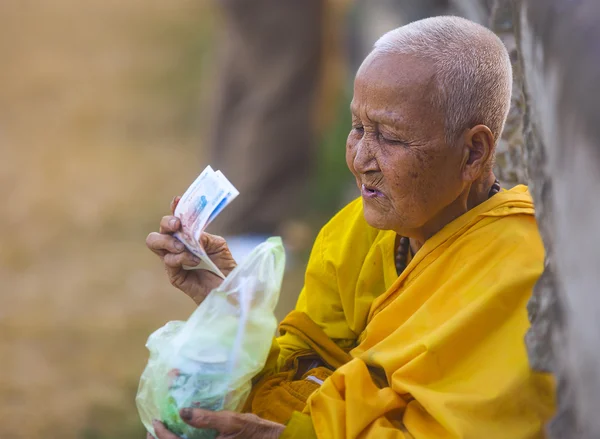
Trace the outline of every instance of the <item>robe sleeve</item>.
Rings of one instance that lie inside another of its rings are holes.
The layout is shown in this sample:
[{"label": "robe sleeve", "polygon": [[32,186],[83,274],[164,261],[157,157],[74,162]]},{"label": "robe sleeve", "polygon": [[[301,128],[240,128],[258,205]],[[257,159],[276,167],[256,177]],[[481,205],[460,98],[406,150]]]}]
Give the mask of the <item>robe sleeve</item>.
[{"label": "robe sleeve", "polygon": [[[336,271],[324,258],[325,248],[329,245],[327,237],[328,233],[328,225],[321,230],[315,241],[307,266],[304,286],[299,296],[296,306],[295,311],[303,312],[325,332],[339,347],[344,348],[350,347],[356,340],[354,332],[349,328],[343,306],[338,285]],[[288,332],[276,339],[279,350],[278,367],[282,366],[287,358],[300,350],[311,349],[308,345],[297,336]]]},{"label": "robe sleeve", "polygon": [[294,412],[284,431],[279,439],[317,439],[317,437],[310,416],[299,412]]},{"label": "robe sleeve", "polygon": [[[299,296],[295,309],[305,313],[327,333],[334,333],[351,334],[344,315],[336,280],[335,273],[327,269],[323,257],[325,237],[327,233],[326,227],[321,230],[315,241],[307,267],[304,286]],[[273,339],[264,369],[253,379],[255,383],[265,376],[269,376],[282,370],[286,360],[297,352],[311,349],[302,339],[292,332],[287,332],[282,335]],[[350,345],[354,340],[336,339],[336,343],[343,348]]]}]

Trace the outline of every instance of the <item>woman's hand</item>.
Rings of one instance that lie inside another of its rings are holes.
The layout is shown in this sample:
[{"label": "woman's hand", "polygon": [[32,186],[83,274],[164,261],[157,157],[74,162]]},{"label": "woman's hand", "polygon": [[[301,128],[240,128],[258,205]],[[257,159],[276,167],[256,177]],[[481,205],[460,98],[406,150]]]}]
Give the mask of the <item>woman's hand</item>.
[{"label": "woman's hand", "polygon": [[[159,232],[150,233],[146,240],[146,246],[161,258],[171,284],[181,290],[199,305],[213,289],[220,285],[223,280],[215,274],[206,270],[185,270],[183,266],[195,266],[201,261],[186,249],[184,245],[172,235],[181,229],[181,221],[176,217],[172,215],[161,218]],[[228,249],[226,241],[222,237],[202,232],[200,240],[200,244],[214,264],[227,276],[235,268],[236,263]],[[175,197],[171,204],[171,211],[173,214],[181,197]]]},{"label": "woman's hand", "polygon": [[[185,408],[180,411],[181,418],[188,424],[197,428],[204,428],[217,430],[219,434],[216,439],[275,439],[279,438],[285,429],[284,425],[262,419],[257,416],[252,414],[231,412],[232,411],[221,411],[215,412],[206,410]],[[181,439],[172,433],[159,421],[154,421],[153,425],[158,439]],[[153,439],[149,433],[146,439]]]}]

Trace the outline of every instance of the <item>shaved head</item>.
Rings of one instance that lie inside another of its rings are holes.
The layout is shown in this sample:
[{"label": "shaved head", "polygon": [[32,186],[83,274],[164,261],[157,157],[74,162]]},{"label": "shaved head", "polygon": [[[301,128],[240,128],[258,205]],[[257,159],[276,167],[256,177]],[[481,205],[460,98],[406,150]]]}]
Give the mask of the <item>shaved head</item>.
[{"label": "shaved head", "polygon": [[510,105],[512,74],[509,56],[502,42],[489,30],[467,20],[454,17],[437,17],[415,22],[387,33],[378,41],[357,72],[351,106],[352,126],[346,145],[346,161],[362,193],[365,219],[373,228],[394,230],[398,235],[411,237],[411,245],[424,242],[449,223],[488,198],[489,191],[495,180],[492,169],[495,145],[501,134]]},{"label": "shaved head", "polygon": [[417,21],[388,32],[379,39],[367,59],[387,54],[395,54],[412,55],[431,62],[433,70],[432,75],[435,90],[430,97],[432,105],[441,111],[445,120],[446,141],[450,144],[454,144],[465,130],[480,124],[489,127],[496,143],[500,138],[510,106],[512,86],[512,70],[509,55],[502,41],[490,30],[478,24],[462,18],[450,16],[440,16]]}]

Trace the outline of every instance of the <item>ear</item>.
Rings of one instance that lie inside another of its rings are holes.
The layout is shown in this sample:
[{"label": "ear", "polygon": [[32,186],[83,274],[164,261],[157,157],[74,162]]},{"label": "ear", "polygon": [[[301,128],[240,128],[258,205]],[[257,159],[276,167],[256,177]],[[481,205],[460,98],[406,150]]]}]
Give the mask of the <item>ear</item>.
[{"label": "ear", "polygon": [[475,181],[481,177],[488,168],[489,164],[492,159],[495,147],[495,142],[494,137],[490,129],[485,125],[477,125],[466,132],[463,137],[463,153],[462,174],[463,180],[471,182]]}]

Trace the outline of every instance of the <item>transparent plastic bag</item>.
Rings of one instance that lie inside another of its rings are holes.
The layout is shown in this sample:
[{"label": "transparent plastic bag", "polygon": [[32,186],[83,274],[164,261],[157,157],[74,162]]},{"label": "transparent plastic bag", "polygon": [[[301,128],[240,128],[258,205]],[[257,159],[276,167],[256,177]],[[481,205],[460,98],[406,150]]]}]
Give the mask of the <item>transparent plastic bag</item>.
[{"label": "transparent plastic bag", "polygon": [[170,322],[150,335],[146,344],[150,352],[149,361],[141,377],[136,401],[141,420],[148,431],[156,437],[152,425],[152,419],[162,420],[172,432],[186,439],[207,439],[216,437],[216,431],[191,428],[179,418],[179,409],[187,407],[197,407],[212,410],[241,410],[251,389],[251,379],[264,367],[277,326],[274,310],[279,297],[285,262],[285,254],[280,238],[271,238],[255,248],[245,261],[231,272],[220,286],[212,291],[186,322]]}]

